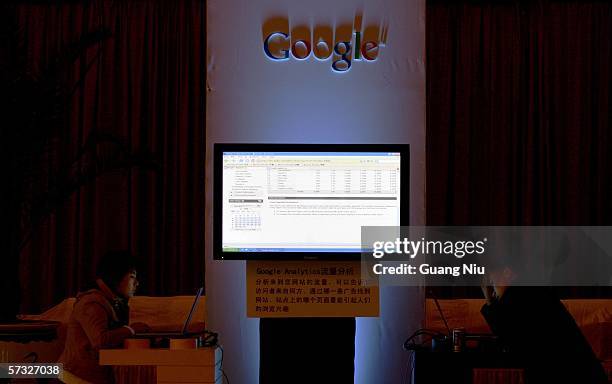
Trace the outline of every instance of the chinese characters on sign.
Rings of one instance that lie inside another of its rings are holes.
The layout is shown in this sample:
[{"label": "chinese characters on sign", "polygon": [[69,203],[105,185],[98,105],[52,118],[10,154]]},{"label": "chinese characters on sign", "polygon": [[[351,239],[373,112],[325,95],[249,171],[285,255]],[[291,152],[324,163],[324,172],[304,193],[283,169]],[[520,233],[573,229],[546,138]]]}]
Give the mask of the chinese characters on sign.
[{"label": "chinese characters on sign", "polygon": [[252,317],[374,317],[379,315],[379,290],[375,281],[363,281],[359,262],[284,261],[273,262],[247,261],[247,316]]}]

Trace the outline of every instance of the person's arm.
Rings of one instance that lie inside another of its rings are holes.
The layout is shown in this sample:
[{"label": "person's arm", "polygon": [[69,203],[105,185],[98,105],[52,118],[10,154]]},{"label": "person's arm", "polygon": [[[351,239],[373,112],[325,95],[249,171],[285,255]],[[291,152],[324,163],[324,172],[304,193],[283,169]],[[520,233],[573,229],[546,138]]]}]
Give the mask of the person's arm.
[{"label": "person's arm", "polygon": [[516,314],[515,301],[511,295],[506,295],[505,290],[499,290],[496,288],[490,296],[485,295],[487,301],[481,309],[481,313],[489,326],[492,332],[503,340],[511,340],[515,331]]},{"label": "person's arm", "polygon": [[500,319],[500,313],[501,309],[499,308],[498,297],[496,297],[496,291],[486,275],[481,282],[481,288],[486,302],[481,309],[481,313],[485,319],[490,328],[493,333],[499,336],[500,332],[500,321],[503,321],[503,317]]},{"label": "person's arm", "polygon": [[79,309],[76,314],[76,319],[81,325],[93,348],[97,350],[105,348],[110,348],[120,346],[123,341],[132,335],[132,331],[126,327],[120,327],[116,329],[109,329],[108,325],[109,321],[108,317],[108,313],[101,304],[93,301],[82,304],[82,308]]},{"label": "person's arm", "polygon": [[491,330],[495,335],[502,337],[503,331],[505,327],[503,325],[503,309],[500,305],[497,299],[492,299],[488,300],[481,308],[481,313],[485,319]]}]

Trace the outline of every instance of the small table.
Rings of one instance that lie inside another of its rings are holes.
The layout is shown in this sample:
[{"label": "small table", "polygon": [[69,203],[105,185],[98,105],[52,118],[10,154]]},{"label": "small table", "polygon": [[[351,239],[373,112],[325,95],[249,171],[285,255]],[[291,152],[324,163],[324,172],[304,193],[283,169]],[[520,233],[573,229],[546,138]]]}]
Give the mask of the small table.
[{"label": "small table", "polygon": [[468,351],[459,352],[422,350],[415,352],[413,363],[415,384],[429,384],[446,383],[467,384],[487,382],[492,383],[524,383],[524,363],[520,355],[504,352],[490,352]]},{"label": "small table", "polygon": [[221,383],[222,379],[221,370],[221,362],[222,352],[216,346],[196,349],[168,349],[164,348],[146,349],[112,349],[100,350],[99,360],[101,365],[124,366],[148,366],[154,369],[157,383]]}]

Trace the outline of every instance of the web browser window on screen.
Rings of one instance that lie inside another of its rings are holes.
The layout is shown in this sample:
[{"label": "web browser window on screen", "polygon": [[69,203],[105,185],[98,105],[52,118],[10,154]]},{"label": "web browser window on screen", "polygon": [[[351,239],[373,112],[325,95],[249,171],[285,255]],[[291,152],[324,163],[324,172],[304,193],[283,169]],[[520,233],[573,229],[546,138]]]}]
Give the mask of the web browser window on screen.
[{"label": "web browser window on screen", "polygon": [[361,226],[400,226],[400,153],[392,152],[223,152],[223,188],[222,247],[225,252],[359,252],[361,248]]}]

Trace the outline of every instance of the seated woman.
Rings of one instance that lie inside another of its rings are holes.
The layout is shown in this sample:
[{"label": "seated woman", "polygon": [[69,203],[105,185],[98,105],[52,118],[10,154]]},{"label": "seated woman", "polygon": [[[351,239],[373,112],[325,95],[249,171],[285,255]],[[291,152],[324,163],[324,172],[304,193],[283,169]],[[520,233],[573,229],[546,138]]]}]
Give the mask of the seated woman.
[{"label": "seated woman", "polygon": [[101,259],[97,269],[95,281],[90,288],[78,294],[68,325],[65,348],[59,360],[63,365],[64,370],[77,377],[88,382],[99,384],[113,383],[112,367],[100,366],[98,360],[99,350],[105,348],[120,347],[125,339],[136,333],[148,331],[149,327],[143,323],[134,323],[129,325],[129,311],[128,300],[133,296],[138,285],[135,259],[127,252],[109,252]]}]

